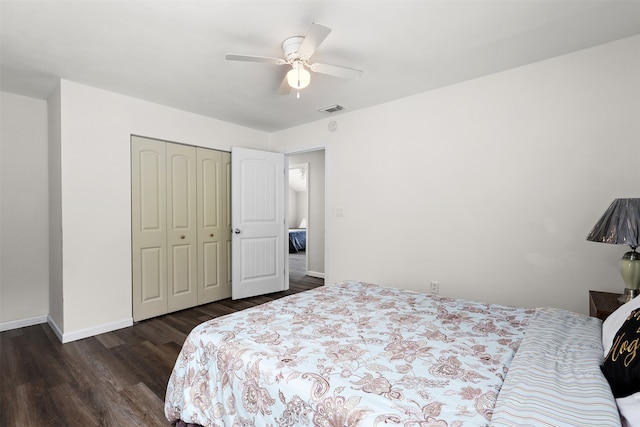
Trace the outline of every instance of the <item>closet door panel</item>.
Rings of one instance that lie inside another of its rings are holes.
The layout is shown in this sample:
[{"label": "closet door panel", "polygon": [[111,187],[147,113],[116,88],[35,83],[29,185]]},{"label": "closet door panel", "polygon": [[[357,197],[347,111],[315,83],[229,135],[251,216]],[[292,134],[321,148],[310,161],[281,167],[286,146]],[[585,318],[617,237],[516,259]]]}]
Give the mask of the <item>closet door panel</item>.
[{"label": "closet door panel", "polygon": [[215,289],[220,287],[220,268],[219,261],[220,259],[219,242],[202,243],[202,258],[201,271],[203,276],[202,279],[202,296],[199,302],[203,303],[215,301],[215,296],[211,295],[205,295],[209,292],[215,292]]},{"label": "closet door panel", "polygon": [[230,297],[231,291],[225,280],[225,273],[226,268],[225,251],[220,250],[224,237],[225,212],[224,207],[225,200],[224,167],[222,160],[223,152],[201,148],[197,148],[198,166],[197,170],[198,212],[198,303],[202,304]]},{"label": "closet door panel", "polygon": [[196,156],[195,147],[166,143],[167,195],[167,245],[169,256],[167,268],[168,276],[168,311],[172,312],[197,305],[197,258],[196,181]]},{"label": "closet door panel", "polygon": [[[140,270],[142,272],[141,277],[142,286],[141,291],[141,299],[142,303],[157,301],[162,299],[166,294],[161,283],[165,282],[162,277],[164,268],[166,264],[163,260],[164,256],[162,247],[148,247],[140,250],[141,267]],[[162,312],[167,312],[164,306]]]},{"label": "closet door panel", "polygon": [[166,186],[165,147],[164,143],[136,137],[132,137],[132,282],[133,316],[135,321],[167,313],[167,289],[166,214]]},{"label": "closet door panel", "polygon": [[193,256],[191,253],[191,248],[189,244],[181,245],[176,244],[172,246],[172,261],[173,267],[171,280],[173,287],[171,294],[174,296],[181,296],[190,293],[192,288],[191,265],[191,260]]}]

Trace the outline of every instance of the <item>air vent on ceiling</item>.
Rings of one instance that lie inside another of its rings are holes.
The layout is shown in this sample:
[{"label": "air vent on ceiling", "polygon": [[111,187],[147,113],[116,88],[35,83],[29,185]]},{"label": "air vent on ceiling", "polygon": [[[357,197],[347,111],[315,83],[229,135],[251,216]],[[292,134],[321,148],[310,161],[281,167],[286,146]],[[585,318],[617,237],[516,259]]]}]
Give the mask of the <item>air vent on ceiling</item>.
[{"label": "air vent on ceiling", "polygon": [[336,104],[321,108],[318,111],[329,113],[332,113],[340,111],[344,109],[344,107],[340,105]]}]

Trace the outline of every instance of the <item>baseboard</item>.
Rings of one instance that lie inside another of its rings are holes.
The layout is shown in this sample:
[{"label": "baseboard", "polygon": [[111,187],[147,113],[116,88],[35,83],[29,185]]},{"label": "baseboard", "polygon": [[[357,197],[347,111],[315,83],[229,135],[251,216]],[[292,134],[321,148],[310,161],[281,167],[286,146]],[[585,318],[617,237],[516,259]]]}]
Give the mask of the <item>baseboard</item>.
[{"label": "baseboard", "polygon": [[132,326],[133,324],[133,319],[131,318],[94,327],[64,334],[51,318],[49,318],[49,323],[60,341],[64,344],[70,342],[90,337],[104,333]]},{"label": "baseboard", "polygon": [[47,318],[47,322],[57,337],[62,343],[63,341],[63,335],[62,331],[53,319],[49,316]]},{"label": "baseboard", "polygon": [[134,325],[132,318],[81,330],[69,333],[63,333],[61,329],[51,317],[47,315],[33,317],[0,323],[0,332],[12,330],[44,323],[48,323],[60,341],[65,343],[120,329]]},{"label": "baseboard", "polygon": [[47,315],[43,315],[39,316],[36,316],[28,318],[11,321],[0,323],[0,332],[12,330],[44,323],[47,323]]},{"label": "baseboard", "polygon": [[325,278],[325,274],[323,273],[311,271],[309,271],[308,270],[307,275],[313,277],[320,278],[324,279]]}]

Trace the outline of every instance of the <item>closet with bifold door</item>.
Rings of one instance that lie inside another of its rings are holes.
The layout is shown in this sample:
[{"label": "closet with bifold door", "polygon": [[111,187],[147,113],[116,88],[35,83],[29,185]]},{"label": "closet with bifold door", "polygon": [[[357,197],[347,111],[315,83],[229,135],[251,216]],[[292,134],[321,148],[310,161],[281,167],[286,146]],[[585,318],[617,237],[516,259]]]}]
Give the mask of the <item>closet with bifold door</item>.
[{"label": "closet with bifold door", "polygon": [[231,277],[230,258],[231,254],[230,199],[230,153],[135,136],[131,136],[132,247],[132,274],[133,320],[137,321],[230,297],[231,293]]}]

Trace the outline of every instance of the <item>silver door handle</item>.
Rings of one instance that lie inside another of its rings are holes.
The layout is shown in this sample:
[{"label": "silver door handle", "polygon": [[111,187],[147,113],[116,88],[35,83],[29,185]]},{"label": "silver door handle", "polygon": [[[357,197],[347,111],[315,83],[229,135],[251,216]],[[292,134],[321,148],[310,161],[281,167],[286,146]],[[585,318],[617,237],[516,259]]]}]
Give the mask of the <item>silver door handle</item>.
[{"label": "silver door handle", "polygon": [[241,232],[241,230],[237,228],[234,228],[233,231],[235,234],[240,234]]}]

